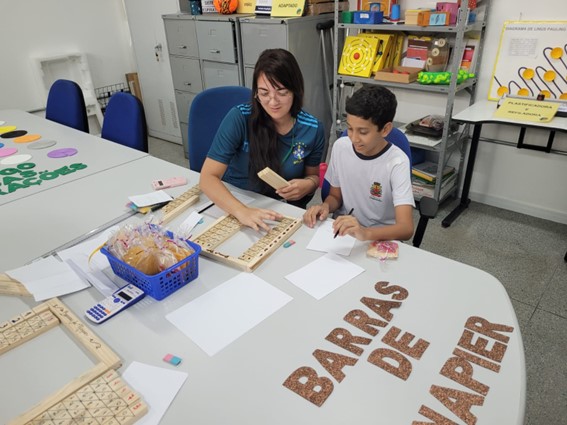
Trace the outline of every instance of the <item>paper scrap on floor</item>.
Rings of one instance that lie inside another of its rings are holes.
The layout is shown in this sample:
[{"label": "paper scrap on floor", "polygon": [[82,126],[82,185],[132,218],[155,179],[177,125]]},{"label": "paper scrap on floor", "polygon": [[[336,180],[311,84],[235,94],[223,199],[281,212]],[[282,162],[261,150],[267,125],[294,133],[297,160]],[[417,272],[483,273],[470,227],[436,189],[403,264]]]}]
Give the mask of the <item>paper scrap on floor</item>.
[{"label": "paper scrap on floor", "polygon": [[92,253],[108,240],[111,235],[120,228],[117,226],[113,226],[100,234],[70,248],[57,252],[58,256],[70,265],[81,278],[90,283],[100,291],[102,295],[109,296],[119,288],[105,273],[104,270],[110,270],[110,266],[106,257],[98,251],[89,259]]},{"label": "paper scrap on floor", "polygon": [[122,375],[124,380],[137,392],[141,395],[143,399],[148,406],[148,412],[136,422],[136,425],[157,425],[181,388],[187,378],[188,374],[184,372],[149,365],[134,361],[128,367]]},{"label": "paper scrap on floor", "polygon": [[286,279],[310,295],[319,300],[335,290],[339,288],[364,271],[363,268],[333,253],[328,253],[296,271],[285,276]]},{"label": "paper scrap on floor", "polygon": [[89,285],[84,282],[80,278],[67,263],[63,262],[52,256],[49,256],[22,267],[7,271],[6,274],[22,283],[25,287],[34,297],[35,301],[42,301],[47,299],[64,295],[78,291],[87,288]]},{"label": "paper scrap on floor", "polygon": [[322,222],[316,227],[316,231],[306,248],[310,250],[333,253],[345,256],[349,256],[356,241],[356,239],[350,236],[338,236],[334,238],[335,233],[332,227],[332,221],[328,220]]},{"label": "paper scrap on floor", "polygon": [[274,287],[255,275],[243,272],[169,314],[165,317],[211,357],[280,309],[293,298]]}]

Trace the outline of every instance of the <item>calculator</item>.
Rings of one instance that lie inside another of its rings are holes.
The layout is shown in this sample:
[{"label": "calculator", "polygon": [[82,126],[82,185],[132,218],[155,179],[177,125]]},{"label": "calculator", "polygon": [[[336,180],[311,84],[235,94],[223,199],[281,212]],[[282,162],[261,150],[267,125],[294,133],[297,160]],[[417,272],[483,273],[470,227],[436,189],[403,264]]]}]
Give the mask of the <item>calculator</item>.
[{"label": "calculator", "polygon": [[107,320],[115,315],[131,306],[143,298],[145,294],[142,290],[132,284],[128,284],[115,292],[103,300],[86,310],[85,315],[92,322],[99,324]]}]

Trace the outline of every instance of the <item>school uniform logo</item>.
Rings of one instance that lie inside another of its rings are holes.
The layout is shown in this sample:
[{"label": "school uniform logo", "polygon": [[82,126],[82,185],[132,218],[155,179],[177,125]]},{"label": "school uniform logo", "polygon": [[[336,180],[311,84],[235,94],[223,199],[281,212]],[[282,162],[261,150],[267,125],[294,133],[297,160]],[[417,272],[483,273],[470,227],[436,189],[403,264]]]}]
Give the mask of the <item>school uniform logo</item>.
[{"label": "school uniform logo", "polygon": [[382,196],[382,186],[379,182],[375,182],[371,185],[370,190],[370,194],[372,199],[373,198],[377,200],[380,200]]}]

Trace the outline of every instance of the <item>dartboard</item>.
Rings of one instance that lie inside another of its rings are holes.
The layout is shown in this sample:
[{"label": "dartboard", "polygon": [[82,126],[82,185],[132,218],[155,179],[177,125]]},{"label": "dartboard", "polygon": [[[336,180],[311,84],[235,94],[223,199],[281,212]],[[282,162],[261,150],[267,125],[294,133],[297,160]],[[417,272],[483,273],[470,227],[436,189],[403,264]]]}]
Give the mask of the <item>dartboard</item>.
[{"label": "dartboard", "polygon": [[348,36],[346,39],[341,58],[339,69],[339,73],[349,75],[364,77],[370,77],[373,64],[377,53],[379,40],[371,38],[352,36]]}]

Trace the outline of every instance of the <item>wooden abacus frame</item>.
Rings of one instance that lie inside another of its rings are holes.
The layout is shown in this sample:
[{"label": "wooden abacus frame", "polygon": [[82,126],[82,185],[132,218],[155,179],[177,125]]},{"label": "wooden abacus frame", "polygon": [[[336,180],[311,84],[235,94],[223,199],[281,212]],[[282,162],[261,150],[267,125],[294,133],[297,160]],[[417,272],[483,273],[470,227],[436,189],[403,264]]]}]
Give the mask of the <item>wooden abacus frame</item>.
[{"label": "wooden abacus frame", "polygon": [[163,208],[162,224],[165,224],[172,220],[188,208],[199,200],[201,191],[199,185],[195,185],[177,197]]},{"label": "wooden abacus frame", "polygon": [[12,420],[8,425],[15,425],[26,424],[82,387],[111,369],[118,369],[121,365],[121,360],[115,353],[57,298],[53,298],[24,313],[6,322],[0,323],[0,330],[22,324],[29,318],[49,311],[58,320],[53,320],[46,326],[22,338],[5,349],[0,349],[0,355],[30,340],[59,325],[64,327],[80,345],[93,355],[98,363],[93,367],[74,379],[54,394],[49,396],[31,409]]},{"label": "wooden abacus frame", "polygon": [[259,240],[243,252],[238,258],[221,252],[215,249],[220,245],[229,239],[234,235],[242,228],[242,224],[234,217],[230,215],[225,215],[216,221],[208,228],[192,241],[202,246],[201,255],[238,268],[244,271],[251,272],[256,268],[265,260],[280,246],[285,242],[285,240],[301,227],[302,223],[301,219],[296,219],[292,217],[285,217],[264,236]]}]

